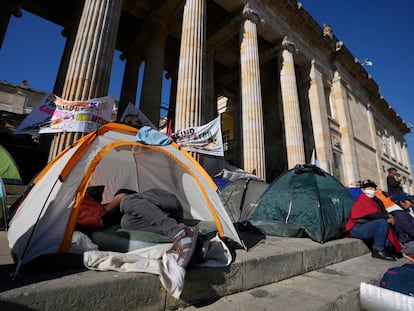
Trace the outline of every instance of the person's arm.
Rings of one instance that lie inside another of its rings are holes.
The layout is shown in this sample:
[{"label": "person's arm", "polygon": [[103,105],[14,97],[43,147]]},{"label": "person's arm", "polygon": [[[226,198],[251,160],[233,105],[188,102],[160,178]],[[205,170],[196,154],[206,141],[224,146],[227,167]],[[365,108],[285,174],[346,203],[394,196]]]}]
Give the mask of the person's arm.
[{"label": "person's arm", "polygon": [[401,211],[393,213],[396,225],[399,230],[407,234],[413,239],[414,239],[414,218],[404,211]]},{"label": "person's arm", "polygon": [[111,202],[108,203],[103,205],[104,208],[106,212],[113,213],[119,210],[120,203],[123,197],[124,197],[128,194],[124,193],[120,193],[116,195],[115,195]]}]

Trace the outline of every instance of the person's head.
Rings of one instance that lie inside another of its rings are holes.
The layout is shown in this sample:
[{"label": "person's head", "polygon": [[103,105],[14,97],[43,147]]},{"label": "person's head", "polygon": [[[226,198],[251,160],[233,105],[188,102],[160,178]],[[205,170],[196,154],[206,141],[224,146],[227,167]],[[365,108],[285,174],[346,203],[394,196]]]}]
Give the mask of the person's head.
[{"label": "person's head", "polygon": [[398,171],[395,167],[392,167],[388,168],[388,174],[392,176],[393,176],[397,175]]},{"label": "person's head", "polygon": [[361,189],[364,194],[371,198],[375,197],[376,190],[377,186],[372,180],[366,179],[364,180],[362,180],[360,184]]},{"label": "person's head", "polygon": [[391,196],[391,198],[393,201],[393,202],[406,209],[409,209],[411,206],[414,199],[414,195],[410,195],[404,192],[400,191],[395,193]]}]

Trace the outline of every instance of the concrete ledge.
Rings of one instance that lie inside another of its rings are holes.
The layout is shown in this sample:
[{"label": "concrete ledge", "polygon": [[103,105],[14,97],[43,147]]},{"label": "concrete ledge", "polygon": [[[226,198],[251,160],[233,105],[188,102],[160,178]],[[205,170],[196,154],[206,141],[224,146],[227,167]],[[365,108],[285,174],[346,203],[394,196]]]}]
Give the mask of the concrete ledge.
[{"label": "concrete ledge", "polygon": [[268,236],[264,242],[258,245],[248,252],[241,250],[236,250],[236,260],[230,267],[223,269],[204,269],[192,270],[188,272],[183,293],[179,301],[168,295],[166,305],[168,310],[173,310],[193,304],[198,304],[220,298],[235,293],[277,282],[343,261],[366,254],[370,251],[360,239],[342,239],[320,244],[307,239],[272,237]]},{"label": "concrete ledge", "polygon": [[327,311],[335,310],[342,311],[358,311],[365,310],[361,307],[359,290],[361,282],[377,285],[383,274],[388,268],[406,263],[403,258],[395,262],[372,258],[370,253],[339,263],[278,282],[223,297],[206,303],[184,307],[182,311],[211,311],[216,310],[237,311],[264,310]]},{"label": "concrete ledge", "polygon": [[[5,281],[1,278],[0,306],[14,307],[22,306],[36,310],[77,310],[81,309],[108,310],[175,310],[182,307],[203,303],[236,293],[245,291],[284,280],[368,253],[368,249],[362,241],[355,239],[342,239],[320,244],[308,239],[273,237],[268,236],[263,242],[255,246],[248,252],[241,249],[235,249],[235,260],[229,267],[212,269],[190,268],[187,273],[184,291],[180,300],[176,300],[166,292],[159,281],[158,276],[140,273],[130,273],[83,271],[79,269],[65,270],[64,274],[57,272],[33,271],[24,279],[17,281]],[[9,265],[3,271],[11,270],[13,266]]]}]

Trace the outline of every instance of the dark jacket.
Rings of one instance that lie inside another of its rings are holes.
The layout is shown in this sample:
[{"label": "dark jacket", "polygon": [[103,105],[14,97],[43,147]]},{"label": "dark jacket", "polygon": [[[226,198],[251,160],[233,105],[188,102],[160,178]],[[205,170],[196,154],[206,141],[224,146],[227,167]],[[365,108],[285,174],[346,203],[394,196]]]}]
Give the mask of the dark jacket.
[{"label": "dark jacket", "polygon": [[414,217],[411,216],[408,211],[402,208],[401,210],[396,210],[392,212],[391,213],[394,217],[397,234],[399,241],[403,244],[407,243],[414,240]]},{"label": "dark jacket", "polygon": [[390,195],[394,194],[394,193],[399,191],[403,191],[401,185],[400,181],[399,181],[394,178],[395,177],[390,175],[386,177],[388,178],[387,179],[388,193]]}]

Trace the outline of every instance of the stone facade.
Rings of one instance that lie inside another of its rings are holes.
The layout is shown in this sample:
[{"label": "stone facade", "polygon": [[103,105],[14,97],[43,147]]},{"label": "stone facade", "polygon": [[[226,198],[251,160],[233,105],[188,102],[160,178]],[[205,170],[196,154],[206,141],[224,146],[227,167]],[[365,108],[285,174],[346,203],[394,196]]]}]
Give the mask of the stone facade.
[{"label": "stone facade", "polygon": [[[68,41],[56,83],[56,94],[70,100],[80,100],[107,95],[113,52],[118,49],[127,63],[119,107],[120,112],[133,98],[141,63],[146,63],[144,75],[147,82],[143,87],[140,106],[148,115],[153,123],[158,123],[160,76],[166,73],[172,81],[170,105],[176,130],[187,127],[200,125],[218,113],[215,99],[225,98],[227,108],[221,108],[226,149],[225,158],[232,164],[254,173],[269,181],[298,164],[309,163],[314,153],[321,167],[336,177],[344,184],[349,186],[361,179],[369,178],[377,181],[381,188],[385,189],[386,168],[396,166],[403,176],[405,191],[412,192],[413,176],[404,136],[411,130],[379,93],[379,87],[361,64],[335,35],[335,30],[329,25],[319,26],[301,4],[294,0],[261,1],[215,0],[158,1],[104,0],[68,1],[62,1],[59,10],[48,0],[40,2],[18,2],[6,0],[9,16],[2,17],[2,23],[21,7],[65,27]],[[56,139],[65,139],[67,145],[80,135],[64,136]],[[52,148],[52,157],[60,151]]]}]

